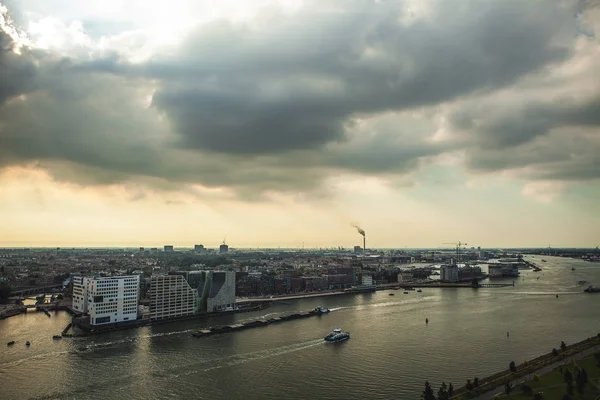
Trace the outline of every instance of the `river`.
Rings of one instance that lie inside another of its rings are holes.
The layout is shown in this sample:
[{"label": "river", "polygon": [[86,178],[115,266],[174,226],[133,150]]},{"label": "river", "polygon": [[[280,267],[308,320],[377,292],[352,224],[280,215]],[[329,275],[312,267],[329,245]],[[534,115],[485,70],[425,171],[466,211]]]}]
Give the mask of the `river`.
[{"label": "river", "polygon": [[[457,387],[476,376],[482,377],[507,367],[510,361],[521,362],[559,347],[561,340],[569,344],[597,334],[600,330],[600,294],[586,294],[577,282],[581,279],[600,286],[600,265],[579,260],[547,257],[545,263],[538,256],[530,258],[544,269],[540,272],[523,271],[513,287],[489,289],[425,289],[404,294],[401,290],[290,301],[259,312],[146,327],[83,338],[52,340],[71,319],[65,312],[53,312],[51,318],[36,311],[0,321],[0,338],[18,341],[14,346],[0,345],[0,397],[8,399],[94,399],[98,398],[117,399],[282,399],[365,399],[417,399],[427,379],[436,387],[443,381],[452,382]],[[332,308],[331,314],[233,333],[195,339],[190,333],[205,327],[309,310],[318,305]],[[335,326],[352,333],[349,341],[337,344],[325,343],[322,339]],[[31,340],[30,348],[23,343]]]}]

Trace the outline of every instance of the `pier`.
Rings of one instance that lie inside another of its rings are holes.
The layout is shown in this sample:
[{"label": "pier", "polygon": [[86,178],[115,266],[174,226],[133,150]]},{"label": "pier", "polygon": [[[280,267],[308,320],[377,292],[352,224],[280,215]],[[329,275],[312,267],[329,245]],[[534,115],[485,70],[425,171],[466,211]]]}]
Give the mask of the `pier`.
[{"label": "pier", "polygon": [[214,327],[198,331],[191,335],[195,337],[201,337],[215,334],[239,331],[252,328],[269,325],[275,323],[300,319],[321,315],[324,313],[316,310],[311,310],[313,311],[296,313],[285,316],[272,318],[264,320],[256,320],[245,323]]}]

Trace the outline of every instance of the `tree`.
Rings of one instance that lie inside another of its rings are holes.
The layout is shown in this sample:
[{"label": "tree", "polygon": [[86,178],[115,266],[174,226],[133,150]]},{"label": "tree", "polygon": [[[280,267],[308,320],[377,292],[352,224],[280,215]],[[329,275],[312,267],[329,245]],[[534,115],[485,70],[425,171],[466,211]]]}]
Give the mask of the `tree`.
[{"label": "tree", "polygon": [[533,389],[528,385],[523,384],[522,386],[521,384],[521,389],[524,395],[527,396],[532,396],[533,392]]},{"label": "tree", "polygon": [[425,384],[425,388],[421,396],[422,399],[425,400],[436,400],[434,393],[428,381],[426,381]]},{"label": "tree", "polygon": [[518,370],[517,369],[514,361],[511,361],[509,365],[509,370],[514,373]]},{"label": "tree", "polygon": [[573,388],[573,377],[571,372],[567,369],[563,374],[564,380],[567,384],[567,390],[568,394],[572,395],[574,391]]},{"label": "tree", "polygon": [[473,389],[473,383],[472,385],[471,380],[467,380],[467,382],[465,386],[466,389],[470,391],[471,390]]},{"label": "tree", "polygon": [[561,341],[561,343],[560,347],[563,352],[565,352],[567,347],[564,341]]},{"label": "tree", "polygon": [[478,377],[475,377],[473,381],[473,385],[475,388],[479,387],[479,381]]},{"label": "tree", "polygon": [[512,384],[511,386],[510,382],[506,382],[504,388],[505,388],[505,392],[507,396],[510,396],[511,390],[512,392]]},{"label": "tree", "polygon": [[447,387],[444,381],[442,383],[438,391],[438,394],[437,399],[440,400],[449,400],[449,396],[447,391]]},{"label": "tree", "polygon": [[594,357],[596,361],[598,367],[600,368],[600,351],[598,351],[594,353]]},{"label": "tree", "polygon": [[581,369],[577,371],[576,381],[577,389],[581,396],[582,393],[583,394],[587,380],[587,374],[584,369]]},{"label": "tree", "polygon": [[543,393],[541,392],[537,392],[533,397],[534,400],[543,400]]},{"label": "tree", "polygon": [[556,348],[553,348],[552,351],[552,355],[556,357],[557,355],[558,357],[558,352]]},{"label": "tree", "polygon": [[450,383],[448,389],[448,397],[450,398],[452,397],[454,393],[454,389],[452,383]]},{"label": "tree", "polygon": [[571,396],[568,394],[564,394],[561,400],[571,400]]}]

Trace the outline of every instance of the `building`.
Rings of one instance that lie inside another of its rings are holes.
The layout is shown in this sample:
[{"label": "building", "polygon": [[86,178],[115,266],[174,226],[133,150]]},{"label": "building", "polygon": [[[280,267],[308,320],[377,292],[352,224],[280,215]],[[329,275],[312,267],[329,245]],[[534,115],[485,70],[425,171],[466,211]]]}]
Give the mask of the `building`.
[{"label": "building", "polygon": [[195,313],[202,313],[220,311],[231,309],[235,306],[235,293],[236,281],[235,272],[215,271],[181,271],[177,272],[171,272],[167,275],[152,276],[150,292],[150,319],[157,319],[171,318],[191,315]]},{"label": "building", "polygon": [[220,311],[233,308],[235,305],[235,272],[217,271],[201,271],[200,283],[197,290],[199,297],[199,312],[211,312]]},{"label": "building", "polygon": [[139,275],[106,277],[86,276],[73,276],[73,308],[77,311],[89,315],[89,324],[93,326],[136,320],[138,315],[139,293],[139,289],[140,279]]},{"label": "building", "polygon": [[203,245],[201,244],[198,244],[194,245],[194,251],[197,253],[204,253],[205,249]]},{"label": "building", "polygon": [[150,316],[151,320],[179,317],[193,314],[197,307],[197,297],[194,291],[183,276],[179,274],[171,275],[153,275],[151,279],[150,294]]},{"label": "building", "polygon": [[228,245],[224,243],[220,245],[219,252],[220,254],[224,254],[228,253],[229,249]]},{"label": "building", "polygon": [[164,252],[174,252],[174,248],[173,245],[164,245]]},{"label": "building", "polygon": [[72,276],[73,290],[73,297],[72,308],[76,311],[83,313],[87,313],[88,309],[88,291],[87,289],[89,277],[81,275]]},{"label": "building", "polygon": [[410,271],[402,271],[398,273],[398,282],[400,283],[404,283],[413,282],[414,280],[414,276],[412,272]]},{"label": "building", "polygon": [[440,280],[444,282],[459,282],[459,270],[457,265],[455,264],[445,264],[447,265],[442,265],[440,269]]}]

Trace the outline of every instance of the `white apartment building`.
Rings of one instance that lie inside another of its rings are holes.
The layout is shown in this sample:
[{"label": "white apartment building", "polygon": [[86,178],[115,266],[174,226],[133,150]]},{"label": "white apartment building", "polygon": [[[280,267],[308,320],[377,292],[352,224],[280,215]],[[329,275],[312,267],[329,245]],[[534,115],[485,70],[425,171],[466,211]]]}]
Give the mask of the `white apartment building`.
[{"label": "white apartment building", "polygon": [[100,277],[73,276],[73,308],[78,311],[89,314],[91,325],[98,325],[136,320],[138,315],[139,291],[139,275],[134,275],[130,276]]},{"label": "white apartment building", "polygon": [[192,289],[186,280],[183,275],[153,275],[151,279],[150,296],[150,319],[160,319],[177,317],[191,315],[195,312],[195,307],[197,303],[197,296],[194,289]]},{"label": "white apartment building", "polygon": [[88,309],[87,307],[88,303],[88,293],[87,288],[89,277],[81,275],[77,275],[72,277],[73,289],[73,299],[72,308],[76,311],[83,313],[87,313]]}]

